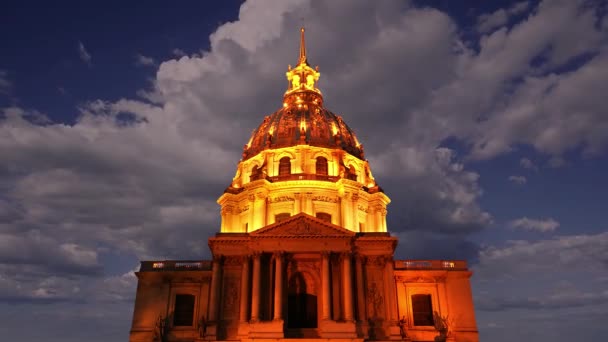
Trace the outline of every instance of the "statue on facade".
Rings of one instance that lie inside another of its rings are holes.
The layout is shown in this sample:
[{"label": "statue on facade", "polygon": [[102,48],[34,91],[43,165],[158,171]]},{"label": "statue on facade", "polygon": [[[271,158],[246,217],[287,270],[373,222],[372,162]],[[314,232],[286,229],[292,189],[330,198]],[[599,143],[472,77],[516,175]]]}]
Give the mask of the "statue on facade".
[{"label": "statue on facade", "polygon": [[197,326],[200,338],[205,338],[206,336],[206,332],[207,322],[205,318],[205,316],[201,316],[197,324]]},{"label": "statue on facade", "polygon": [[407,320],[404,315],[398,322],[400,330],[400,333],[402,340],[405,340],[407,337],[406,329],[407,325]]},{"label": "statue on facade", "polygon": [[162,315],[159,315],[155,327],[156,328],[155,333],[155,341],[164,342],[168,341],[167,340],[169,322],[168,317],[162,317]]},{"label": "statue on facade", "polygon": [[451,321],[449,316],[441,316],[437,311],[433,311],[433,316],[435,329],[439,332],[439,335],[434,338],[435,342],[445,342],[451,332]]}]

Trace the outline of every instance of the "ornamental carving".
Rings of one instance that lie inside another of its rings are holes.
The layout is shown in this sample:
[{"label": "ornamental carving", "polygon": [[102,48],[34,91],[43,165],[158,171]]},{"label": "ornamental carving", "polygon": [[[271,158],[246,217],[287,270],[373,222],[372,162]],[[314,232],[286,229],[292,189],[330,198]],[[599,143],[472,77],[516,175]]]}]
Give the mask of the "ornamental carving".
[{"label": "ornamental carving", "polygon": [[228,278],[227,283],[225,288],[224,301],[224,305],[223,309],[224,313],[224,318],[234,318],[237,312],[236,312],[239,294],[238,289],[238,279]]},{"label": "ornamental carving", "polygon": [[382,255],[378,256],[368,256],[366,259],[366,265],[381,267],[384,267],[386,263],[390,258],[386,256]]},{"label": "ornamental carving", "polygon": [[285,232],[290,234],[297,235],[318,235],[322,233],[320,228],[318,227],[311,227],[309,223],[303,221],[299,221],[292,227],[288,228]]},{"label": "ornamental carving", "polygon": [[364,213],[369,213],[369,207],[366,207],[360,204],[358,204],[358,210],[361,211],[366,212]]},{"label": "ornamental carving", "polygon": [[377,319],[382,317],[382,311],[384,300],[380,290],[377,285],[376,282],[372,282],[369,287],[367,293],[367,301],[368,317]]},{"label": "ornamental carving", "polygon": [[249,205],[245,205],[245,206],[238,208],[234,211],[236,211],[236,214],[240,214],[241,213],[249,210]]},{"label": "ornamental carving", "polygon": [[296,200],[292,197],[288,196],[277,196],[275,197],[270,199],[270,203],[288,202],[292,202]]},{"label": "ornamental carving", "polygon": [[243,264],[244,258],[241,256],[235,256],[231,257],[226,257],[224,264],[226,266],[239,266]]},{"label": "ornamental carving", "polygon": [[333,203],[337,203],[339,199],[327,196],[317,195],[315,196],[313,196],[312,199],[314,201],[326,202]]}]

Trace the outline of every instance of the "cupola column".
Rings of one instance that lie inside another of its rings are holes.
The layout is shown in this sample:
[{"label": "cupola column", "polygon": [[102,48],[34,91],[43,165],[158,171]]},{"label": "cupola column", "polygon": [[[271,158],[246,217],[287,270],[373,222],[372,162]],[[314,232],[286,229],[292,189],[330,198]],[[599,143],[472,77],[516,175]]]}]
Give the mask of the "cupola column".
[{"label": "cupola column", "polygon": [[330,264],[329,260],[330,254],[329,252],[323,252],[322,255],[322,320],[330,320],[330,314],[331,316],[330,307],[331,298],[330,289]]},{"label": "cupola column", "polygon": [[251,321],[256,323],[259,319],[260,307],[260,283],[261,277],[260,273],[261,269],[261,253],[255,252],[253,255],[253,268],[252,287],[252,291],[251,306],[252,304],[251,313]]},{"label": "cupola column", "polygon": [[352,285],[351,262],[351,258],[350,253],[346,252],[341,255],[343,266],[343,270],[342,274],[343,278],[343,292],[344,298],[343,302],[344,306],[344,321],[353,321],[353,300]]},{"label": "cupola column", "polygon": [[275,264],[275,282],[274,305],[274,320],[282,320],[282,315],[283,283],[283,252],[277,252],[274,254]]}]

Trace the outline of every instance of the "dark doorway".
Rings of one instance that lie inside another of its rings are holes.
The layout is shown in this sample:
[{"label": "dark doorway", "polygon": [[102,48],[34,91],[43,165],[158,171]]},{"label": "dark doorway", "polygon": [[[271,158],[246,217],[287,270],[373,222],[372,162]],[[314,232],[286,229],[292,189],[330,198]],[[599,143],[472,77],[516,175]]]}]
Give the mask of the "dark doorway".
[{"label": "dark doorway", "polygon": [[317,328],[317,296],[308,292],[305,277],[299,272],[293,275],[289,281],[288,302],[288,323],[287,327],[290,329],[294,329]]}]

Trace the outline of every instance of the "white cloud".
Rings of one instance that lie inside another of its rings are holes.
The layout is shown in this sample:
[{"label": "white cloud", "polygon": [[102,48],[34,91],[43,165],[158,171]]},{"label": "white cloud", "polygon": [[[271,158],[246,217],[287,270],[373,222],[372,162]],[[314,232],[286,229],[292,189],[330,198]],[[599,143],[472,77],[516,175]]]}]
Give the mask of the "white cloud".
[{"label": "white cloud", "polygon": [[151,57],[146,56],[139,54],[138,53],[135,57],[135,64],[138,66],[154,66],[156,65],[156,61]]},{"label": "white cloud", "polygon": [[86,49],[82,42],[79,41],[78,44],[78,50],[80,59],[86,64],[90,66],[92,63],[92,57],[88,51]]},{"label": "white cloud", "polygon": [[552,232],[556,230],[560,226],[559,222],[552,218],[542,219],[530,219],[526,217],[522,217],[524,218],[517,219],[510,222],[509,225],[511,228],[542,232]]},{"label": "white cloud", "polygon": [[508,177],[508,180],[516,184],[521,185],[525,184],[527,182],[527,178],[524,176],[519,176],[513,175]]}]

